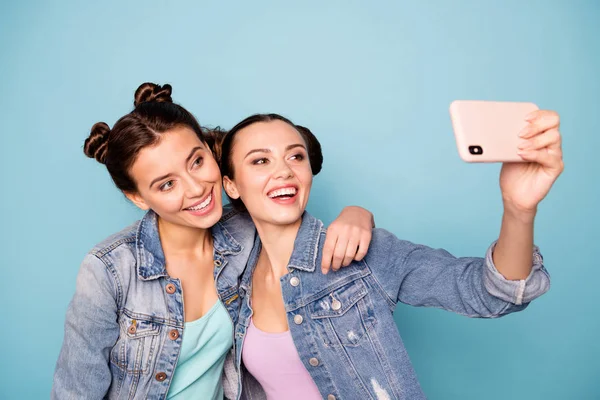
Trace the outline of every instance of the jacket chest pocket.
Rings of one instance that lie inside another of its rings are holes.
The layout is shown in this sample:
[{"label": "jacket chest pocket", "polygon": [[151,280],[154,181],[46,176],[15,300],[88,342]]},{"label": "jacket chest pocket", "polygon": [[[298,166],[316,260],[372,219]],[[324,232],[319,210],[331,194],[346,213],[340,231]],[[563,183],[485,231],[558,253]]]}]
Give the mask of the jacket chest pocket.
[{"label": "jacket chest pocket", "polygon": [[118,340],[111,352],[110,358],[111,362],[122,370],[132,374],[147,374],[154,361],[159,343],[161,329],[161,325],[149,319],[148,320],[132,318],[124,314],[122,314],[119,320],[120,328],[120,335]]},{"label": "jacket chest pocket", "polygon": [[362,279],[357,279],[337,289],[308,305],[309,309],[309,314],[316,326],[326,346],[334,347],[339,346],[353,347],[360,345],[367,333],[374,325],[375,321],[372,303],[368,295],[368,289]]}]

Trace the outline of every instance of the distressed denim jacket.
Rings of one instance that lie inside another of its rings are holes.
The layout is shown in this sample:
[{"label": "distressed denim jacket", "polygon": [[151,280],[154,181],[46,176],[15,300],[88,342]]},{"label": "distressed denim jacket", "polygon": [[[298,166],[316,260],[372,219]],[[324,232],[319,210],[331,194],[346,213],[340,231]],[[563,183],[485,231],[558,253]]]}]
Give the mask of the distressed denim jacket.
[{"label": "distressed denim jacket", "polygon": [[[56,367],[51,399],[162,399],[166,398],[180,351],[184,324],[183,296],[180,281],[168,276],[158,231],[156,214],[150,211],[138,222],[105,240],[88,253],[81,266],[77,279],[76,291],[67,311],[64,340]],[[215,280],[218,294],[235,324],[240,306],[238,294],[238,280],[246,265],[255,238],[255,229],[249,215],[226,210],[220,222],[212,228],[214,243]],[[223,375],[227,393],[227,382],[238,383],[237,375]],[[233,352],[229,353],[227,364],[233,366]],[[236,372],[229,367],[228,372]]]},{"label": "distressed denim jacket", "polygon": [[[542,258],[536,246],[533,256],[533,267],[531,273],[524,281],[507,281],[496,269],[492,260],[493,243],[484,258],[457,258],[445,251],[400,240],[385,230],[375,228],[368,253],[364,259],[334,273],[323,275],[316,266],[320,264],[325,233],[322,222],[305,212],[288,266],[289,272],[280,281],[289,328],[300,358],[325,399],[425,399],[395,323],[393,313],[397,302],[418,306],[437,307],[471,317],[493,318],[524,309],[528,303],[549,290],[549,276],[542,264]],[[252,273],[256,265],[261,245],[257,238],[239,288],[242,306],[235,332],[236,367],[242,371],[242,380],[238,386],[238,398],[253,399],[266,399],[263,389],[242,365],[242,347],[252,313],[250,305]]]}]

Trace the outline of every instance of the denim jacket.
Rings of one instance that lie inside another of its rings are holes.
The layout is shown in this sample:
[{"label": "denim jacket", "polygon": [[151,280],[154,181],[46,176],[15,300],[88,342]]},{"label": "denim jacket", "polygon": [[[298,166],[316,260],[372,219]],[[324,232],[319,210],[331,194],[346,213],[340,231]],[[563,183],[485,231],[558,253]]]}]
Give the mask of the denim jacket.
[{"label": "denim jacket", "polygon": [[[507,281],[496,269],[492,260],[493,243],[484,258],[456,258],[444,250],[431,248],[401,240],[385,230],[375,228],[368,253],[364,259],[334,273],[323,275],[316,266],[320,263],[325,234],[322,222],[305,212],[288,266],[289,272],[280,281],[289,328],[300,358],[325,399],[425,399],[395,323],[393,313],[397,302],[418,306],[437,307],[471,317],[493,318],[524,309],[528,303],[549,290],[549,276],[542,264],[542,258],[536,246],[533,256],[533,270],[524,281]],[[239,288],[242,304],[235,334],[235,359],[238,370],[243,371],[238,398],[265,399],[265,394],[259,384],[244,368],[242,361],[242,347],[252,313],[250,305],[252,273],[256,265],[261,247],[258,237]]]},{"label": "denim jacket", "polygon": [[[51,399],[165,399],[178,358],[183,337],[184,317],[181,282],[167,275],[164,255],[159,238],[156,214],[150,211],[139,221],[95,246],[84,259],[77,278],[76,291],[66,314],[64,342],[56,366]],[[212,228],[214,243],[215,280],[218,294],[235,324],[240,306],[238,294],[238,280],[246,265],[255,238],[255,229],[248,214],[225,210],[221,221]],[[224,375],[224,383],[233,382],[237,385],[237,375]],[[226,364],[233,365],[233,351],[231,351]]]}]

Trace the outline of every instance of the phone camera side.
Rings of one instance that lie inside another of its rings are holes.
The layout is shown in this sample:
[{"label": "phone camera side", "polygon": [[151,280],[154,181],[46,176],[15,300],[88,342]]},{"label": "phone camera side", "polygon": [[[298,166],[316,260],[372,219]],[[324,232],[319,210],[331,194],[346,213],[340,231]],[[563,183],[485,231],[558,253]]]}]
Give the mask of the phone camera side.
[{"label": "phone camera side", "polygon": [[481,155],[483,154],[483,150],[481,146],[475,145],[473,145],[468,147],[469,153],[473,155]]}]

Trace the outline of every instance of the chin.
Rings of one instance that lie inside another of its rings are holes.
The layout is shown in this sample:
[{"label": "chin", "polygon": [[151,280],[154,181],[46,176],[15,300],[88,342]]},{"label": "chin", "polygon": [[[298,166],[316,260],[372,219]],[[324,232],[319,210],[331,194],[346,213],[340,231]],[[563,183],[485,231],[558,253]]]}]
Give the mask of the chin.
[{"label": "chin", "polygon": [[270,216],[273,224],[278,225],[290,225],[295,223],[299,221],[302,217],[303,211],[297,211],[291,212],[287,212],[278,214],[274,213]]},{"label": "chin", "polygon": [[218,223],[222,215],[222,207],[221,207],[217,210],[215,210],[209,215],[205,218],[199,221],[196,221],[196,225],[198,228],[209,229],[211,228]]}]

